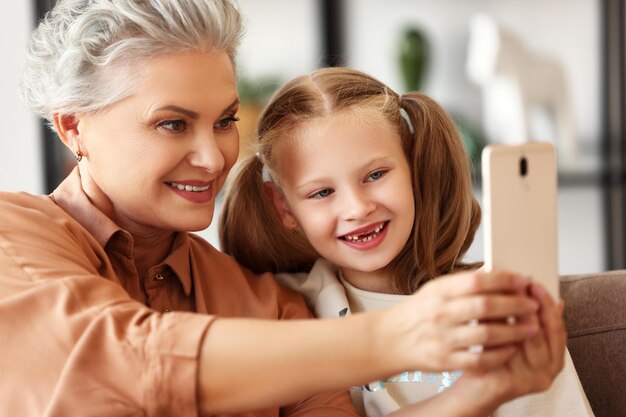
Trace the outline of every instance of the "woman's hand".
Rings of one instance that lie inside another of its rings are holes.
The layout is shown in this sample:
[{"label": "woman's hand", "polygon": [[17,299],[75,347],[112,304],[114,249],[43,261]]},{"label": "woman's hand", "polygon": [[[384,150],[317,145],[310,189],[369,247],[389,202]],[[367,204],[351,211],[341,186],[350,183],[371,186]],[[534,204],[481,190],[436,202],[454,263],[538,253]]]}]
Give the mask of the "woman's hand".
[{"label": "woman's hand", "polygon": [[452,388],[467,401],[475,408],[482,402],[483,410],[491,413],[504,402],[509,401],[520,396],[545,390],[550,386],[563,367],[566,343],[566,333],[562,316],[563,302],[555,303],[545,289],[538,284],[532,284],[530,288],[531,295],[539,301],[541,308],[538,316],[531,315],[523,320],[530,322],[538,320],[541,325],[541,331],[534,336],[521,343],[511,360],[499,367],[486,371],[466,371]]},{"label": "woman's hand", "polygon": [[[519,350],[517,344],[540,332],[536,314],[540,306],[536,298],[527,295],[528,279],[522,275],[501,271],[488,272],[476,271],[441,277],[426,284],[407,301],[383,312],[386,316],[382,323],[381,333],[392,333],[388,339],[378,341],[389,354],[393,353],[402,363],[398,369],[417,369],[427,371],[436,371],[458,369],[487,369],[503,365]],[[507,324],[507,317],[535,317],[535,320],[528,319],[520,320],[513,324]],[[477,345],[482,349],[471,349]]]},{"label": "woman's hand", "polygon": [[455,382],[453,386],[440,394],[403,408],[393,413],[389,417],[405,417],[423,415],[449,415],[459,417],[486,417],[493,414],[500,405],[517,397],[547,389],[563,367],[566,340],[562,312],[562,303],[556,305],[544,289],[534,283],[530,288],[531,295],[540,302],[541,310],[538,316],[533,314],[519,320],[535,321],[539,320],[542,326],[541,331],[520,344],[520,347],[509,361],[498,367],[483,371],[469,370],[464,372],[460,379]]}]

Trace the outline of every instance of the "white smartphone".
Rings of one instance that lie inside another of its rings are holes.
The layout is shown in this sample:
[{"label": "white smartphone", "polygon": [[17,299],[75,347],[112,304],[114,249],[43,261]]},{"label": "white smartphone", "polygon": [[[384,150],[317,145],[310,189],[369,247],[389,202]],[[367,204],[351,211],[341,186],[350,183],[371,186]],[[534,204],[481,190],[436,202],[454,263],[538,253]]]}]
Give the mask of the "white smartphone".
[{"label": "white smartphone", "polygon": [[482,172],[484,227],[484,257],[486,270],[503,269],[526,274],[546,288],[556,301],[559,296],[557,213],[557,171],[555,150],[553,144],[541,142],[530,142],[517,145],[489,145],[482,151]]}]

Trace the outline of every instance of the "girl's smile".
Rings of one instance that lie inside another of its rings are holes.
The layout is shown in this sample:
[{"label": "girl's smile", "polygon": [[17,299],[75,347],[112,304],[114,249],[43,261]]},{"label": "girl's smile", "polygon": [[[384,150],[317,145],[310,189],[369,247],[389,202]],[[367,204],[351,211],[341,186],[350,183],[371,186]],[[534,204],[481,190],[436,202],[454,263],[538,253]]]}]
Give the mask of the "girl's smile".
[{"label": "girl's smile", "polygon": [[389,265],[405,246],[412,230],[415,212],[410,171],[399,135],[377,111],[349,109],[331,115],[304,122],[295,129],[292,140],[298,145],[284,147],[278,159],[277,175],[288,209],[283,219],[286,225],[296,223],[319,255],[339,267],[344,277],[359,289],[380,290],[381,285],[389,282]]},{"label": "girl's smile", "polygon": [[372,225],[363,227],[353,231],[348,234],[339,237],[339,239],[344,240],[345,244],[353,249],[362,250],[367,250],[375,248],[382,243],[385,238],[387,229],[386,226],[390,222],[386,221]]}]

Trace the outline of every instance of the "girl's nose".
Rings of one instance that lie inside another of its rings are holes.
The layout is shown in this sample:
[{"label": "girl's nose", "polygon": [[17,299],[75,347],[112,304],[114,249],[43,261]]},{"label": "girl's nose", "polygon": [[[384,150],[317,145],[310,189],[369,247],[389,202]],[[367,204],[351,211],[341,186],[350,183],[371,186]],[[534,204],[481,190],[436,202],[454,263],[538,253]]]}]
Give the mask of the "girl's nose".
[{"label": "girl's nose", "polygon": [[365,193],[359,190],[355,190],[348,193],[347,194],[343,202],[344,207],[343,208],[344,216],[345,220],[357,220],[365,218],[369,215],[376,209],[376,205],[372,199]]}]

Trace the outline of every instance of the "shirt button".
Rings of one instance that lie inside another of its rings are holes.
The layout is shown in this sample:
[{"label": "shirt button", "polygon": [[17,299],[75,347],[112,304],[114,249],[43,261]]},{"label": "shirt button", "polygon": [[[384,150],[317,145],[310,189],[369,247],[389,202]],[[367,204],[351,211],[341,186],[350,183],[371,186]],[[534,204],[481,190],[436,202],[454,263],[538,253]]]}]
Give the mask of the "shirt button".
[{"label": "shirt button", "polygon": [[164,278],[164,277],[161,273],[157,273],[159,274],[156,274],[155,279],[158,280],[163,280]]}]

